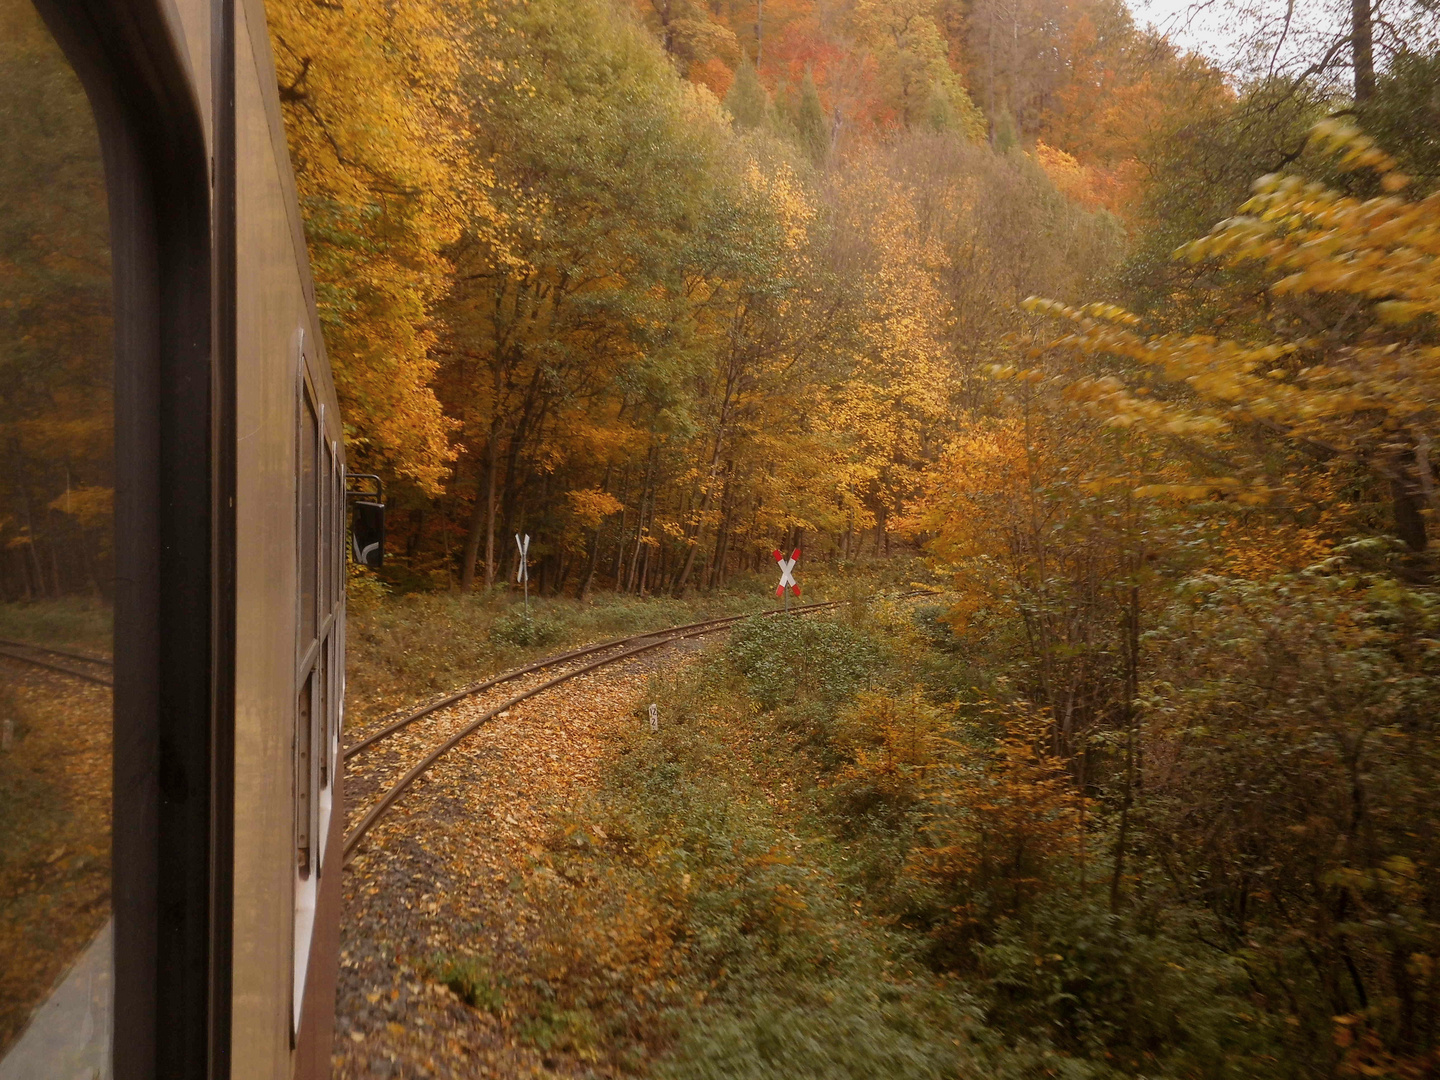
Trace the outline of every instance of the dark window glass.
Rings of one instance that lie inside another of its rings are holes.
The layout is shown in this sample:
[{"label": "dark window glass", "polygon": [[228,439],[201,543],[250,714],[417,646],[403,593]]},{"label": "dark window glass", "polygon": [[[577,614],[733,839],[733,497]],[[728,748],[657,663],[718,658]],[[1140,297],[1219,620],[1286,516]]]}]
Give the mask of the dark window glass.
[{"label": "dark window glass", "polygon": [[315,640],[317,629],[317,559],[318,555],[317,506],[318,483],[317,462],[319,431],[318,418],[308,393],[302,391],[302,422],[299,437],[299,463],[300,469],[298,489],[299,507],[299,577],[301,618],[300,649],[303,654]]},{"label": "dark window glass", "polygon": [[323,443],[323,456],[324,470],[320,478],[320,490],[322,502],[321,546],[321,621],[330,614],[334,602],[333,576],[330,571],[335,549],[333,537],[336,511],[333,492],[334,459],[328,441]]},{"label": "dark window glass", "polygon": [[312,827],[313,793],[313,675],[307,675],[302,684],[297,700],[295,740],[295,796],[297,864],[300,878],[308,878],[311,871],[313,831]]},{"label": "dark window glass", "polygon": [[109,690],[113,583],[113,345],[109,221],[98,134],[82,86],[28,0],[0,0],[0,639],[0,803],[0,1076],[109,1076],[111,955],[110,908],[112,710]]},{"label": "dark window glass", "polygon": [[334,498],[338,518],[334,528],[334,542],[340,546],[333,561],[332,572],[337,605],[344,601],[344,579],[346,567],[347,525],[347,506],[344,494],[344,472],[337,462],[334,479]]},{"label": "dark window glass", "polygon": [[333,637],[327,637],[320,650],[318,663],[319,721],[317,733],[319,773],[319,782],[321,789],[329,786],[330,705],[331,697],[329,678],[330,670],[329,659],[330,643]]}]

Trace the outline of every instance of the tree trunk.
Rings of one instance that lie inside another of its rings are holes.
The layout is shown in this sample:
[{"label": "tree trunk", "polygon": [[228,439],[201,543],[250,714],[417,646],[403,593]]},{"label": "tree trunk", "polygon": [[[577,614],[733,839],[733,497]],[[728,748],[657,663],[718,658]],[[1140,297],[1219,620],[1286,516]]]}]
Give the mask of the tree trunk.
[{"label": "tree trunk", "polygon": [[717,438],[717,446],[711,462],[710,474],[707,479],[698,510],[695,531],[683,568],[678,574],[672,595],[678,598],[682,595],[696,561],[704,531],[704,516],[709,510],[716,473],[719,463],[720,446]]},{"label": "tree trunk", "polygon": [[653,520],[653,502],[652,483],[654,476],[654,465],[657,451],[653,444],[647,456],[646,470],[640,496],[639,507],[637,513],[635,546],[626,580],[625,591],[629,592],[638,589],[637,571],[647,525],[647,501],[650,509],[649,517]]},{"label": "tree trunk", "polygon": [[[421,542],[426,515],[426,507],[422,506],[416,513],[414,526],[406,543],[406,558],[412,560],[416,557]],[[442,511],[442,521],[446,518]]]},{"label": "tree trunk", "polygon": [[484,583],[487,588],[494,582],[494,506],[497,440],[498,432],[493,427],[487,444],[485,470],[481,483],[477,488],[476,496],[468,524],[465,549],[462,555],[461,590],[468,591],[473,588],[481,534],[483,527],[486,542]]},{"label": "tree trunk", "polygon": [[462,554],[461,577],[460,587],[462,591],[471,591],[474,583],[481,536],[485,525],[485,493],[483,484],[477,490],[467,526],[466,542]]},{"label": "tree trunk", "polygon": [[611,570],[615,592],[621,592],[623,574],[628,512],[628,502],[630,491],[630,467],[628,461],[623,472],[620,516],[616,541],[616,550]]},{"label": "tree trunk", "polygon": [[1393,511],[1397,536],[1412,550],[1418,552],[1426,550],[1428,542],[1425,518],[1422,512],[1422,497],[1410,487],[1409,483],[1401,479],[1392,480]]},{"label": "tree trunk", "polygon": [[1373,28],[1371,0],[1351,0],[1352,32],[1352,50],[1354,77],[1354,97],[1356,105],[1363,105],[1373,96],[1375,88],[1375,76],[1373,54]]},{"label": "tree trunk", "polygon": [[581,602],[589,599],[599,560],[601,527],[597,526],[592,534],[591,549],[586,571],[579,595]]},{"label": "tree trunk", "polygon": [[484,583],[487,589],[493,585],[495,578],[495,521],[496,499],[496,453],[490,450],[487,468],[486,493],[486,534]]}]

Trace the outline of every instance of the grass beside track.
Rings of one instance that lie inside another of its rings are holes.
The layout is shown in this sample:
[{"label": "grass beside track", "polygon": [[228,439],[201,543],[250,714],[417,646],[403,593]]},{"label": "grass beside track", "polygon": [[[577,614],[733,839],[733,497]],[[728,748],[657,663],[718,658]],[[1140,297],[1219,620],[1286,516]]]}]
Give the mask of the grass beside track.
[{"label": "grass beside track", "polygon": [[[504,587],[485,593],[438,592],[391,595],[379,592],[371,578],[352,582],[348,612],[346,721],[349,731],[362,731],[378,718],[506,670],[595,641],[658,630],[707,618],[773,609],[779,604],[773,595],[773,575],[738,578],[723,590],[676,599],[665,597],[640,598],[598,590],[587,602],[571,598],[531,598],[528,620],[519,595]],[[908,586],[910,565],[897,560],[893,564],[842,575],[831,572],[798,573],[805,590],[801,602],[840,599]]]},{"label": "grass beside track", "polygon": [[0,603],[0,638],[10,638],[59,647],[70,647],[100,655],[111,655],[113,612],[109,604],[96,598],[68,597],[63,599],[28,602]]}]

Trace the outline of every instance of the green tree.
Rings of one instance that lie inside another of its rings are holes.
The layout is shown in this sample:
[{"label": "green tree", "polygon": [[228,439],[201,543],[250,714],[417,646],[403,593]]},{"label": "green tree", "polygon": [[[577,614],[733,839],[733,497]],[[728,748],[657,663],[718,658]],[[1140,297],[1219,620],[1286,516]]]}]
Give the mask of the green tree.
[{"label": "green tree", "polygon": [[820,98],[811,73],[807,72],[801,84],[795,120],[801,148],[812,163],[818,166],[824,162],[830,151],[830,133]]},{"label": "green tree", "polygon": [[770,106],[769,96],[761,83],[753,64],[746,57],[735,71],[735,78],[725,98],[725,105],[737,126],[743,129],[755,129],[764,124],[769,114]]}]

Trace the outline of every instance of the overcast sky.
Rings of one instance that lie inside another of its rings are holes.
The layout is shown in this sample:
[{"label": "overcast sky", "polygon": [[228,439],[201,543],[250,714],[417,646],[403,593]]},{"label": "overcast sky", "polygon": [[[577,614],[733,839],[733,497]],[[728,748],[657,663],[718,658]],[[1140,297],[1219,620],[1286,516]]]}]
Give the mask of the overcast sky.
[{"label": "overcast sky", "polygon": [[[1351,0],[1127,0],[1139,23],[1155,25],[1182,48],[1205,55],[1226,70],[1250,75],[1301,70],[1323,55],[1338,36],[1348,33]],[[1378,0],[1377,9],[1384,14],[1389,31],[1376,33],[1376,68],[1384,69],[1396,33],[1413,47],[1434,48],[1440,35],[1440,21],[1413,0]]]},{"label": "overcast sky", "polygon": [[[1203,54],[1229,70],[1238,70],[1246,62],[1246,48],[1264,27],[1272,44],[1286,18],[1287,0],[1127,0],[1139,23],[1151,23],[1168,34],[1175,43],[1188,50]],[[1335,0],[1294,0],[1287,42],[1275,59],[1280,67],[1314,43],[1315,37],[1323,35],[1327,38],[1343,17]],[[1268,51],[1264,55],[1268,64]]]}]

